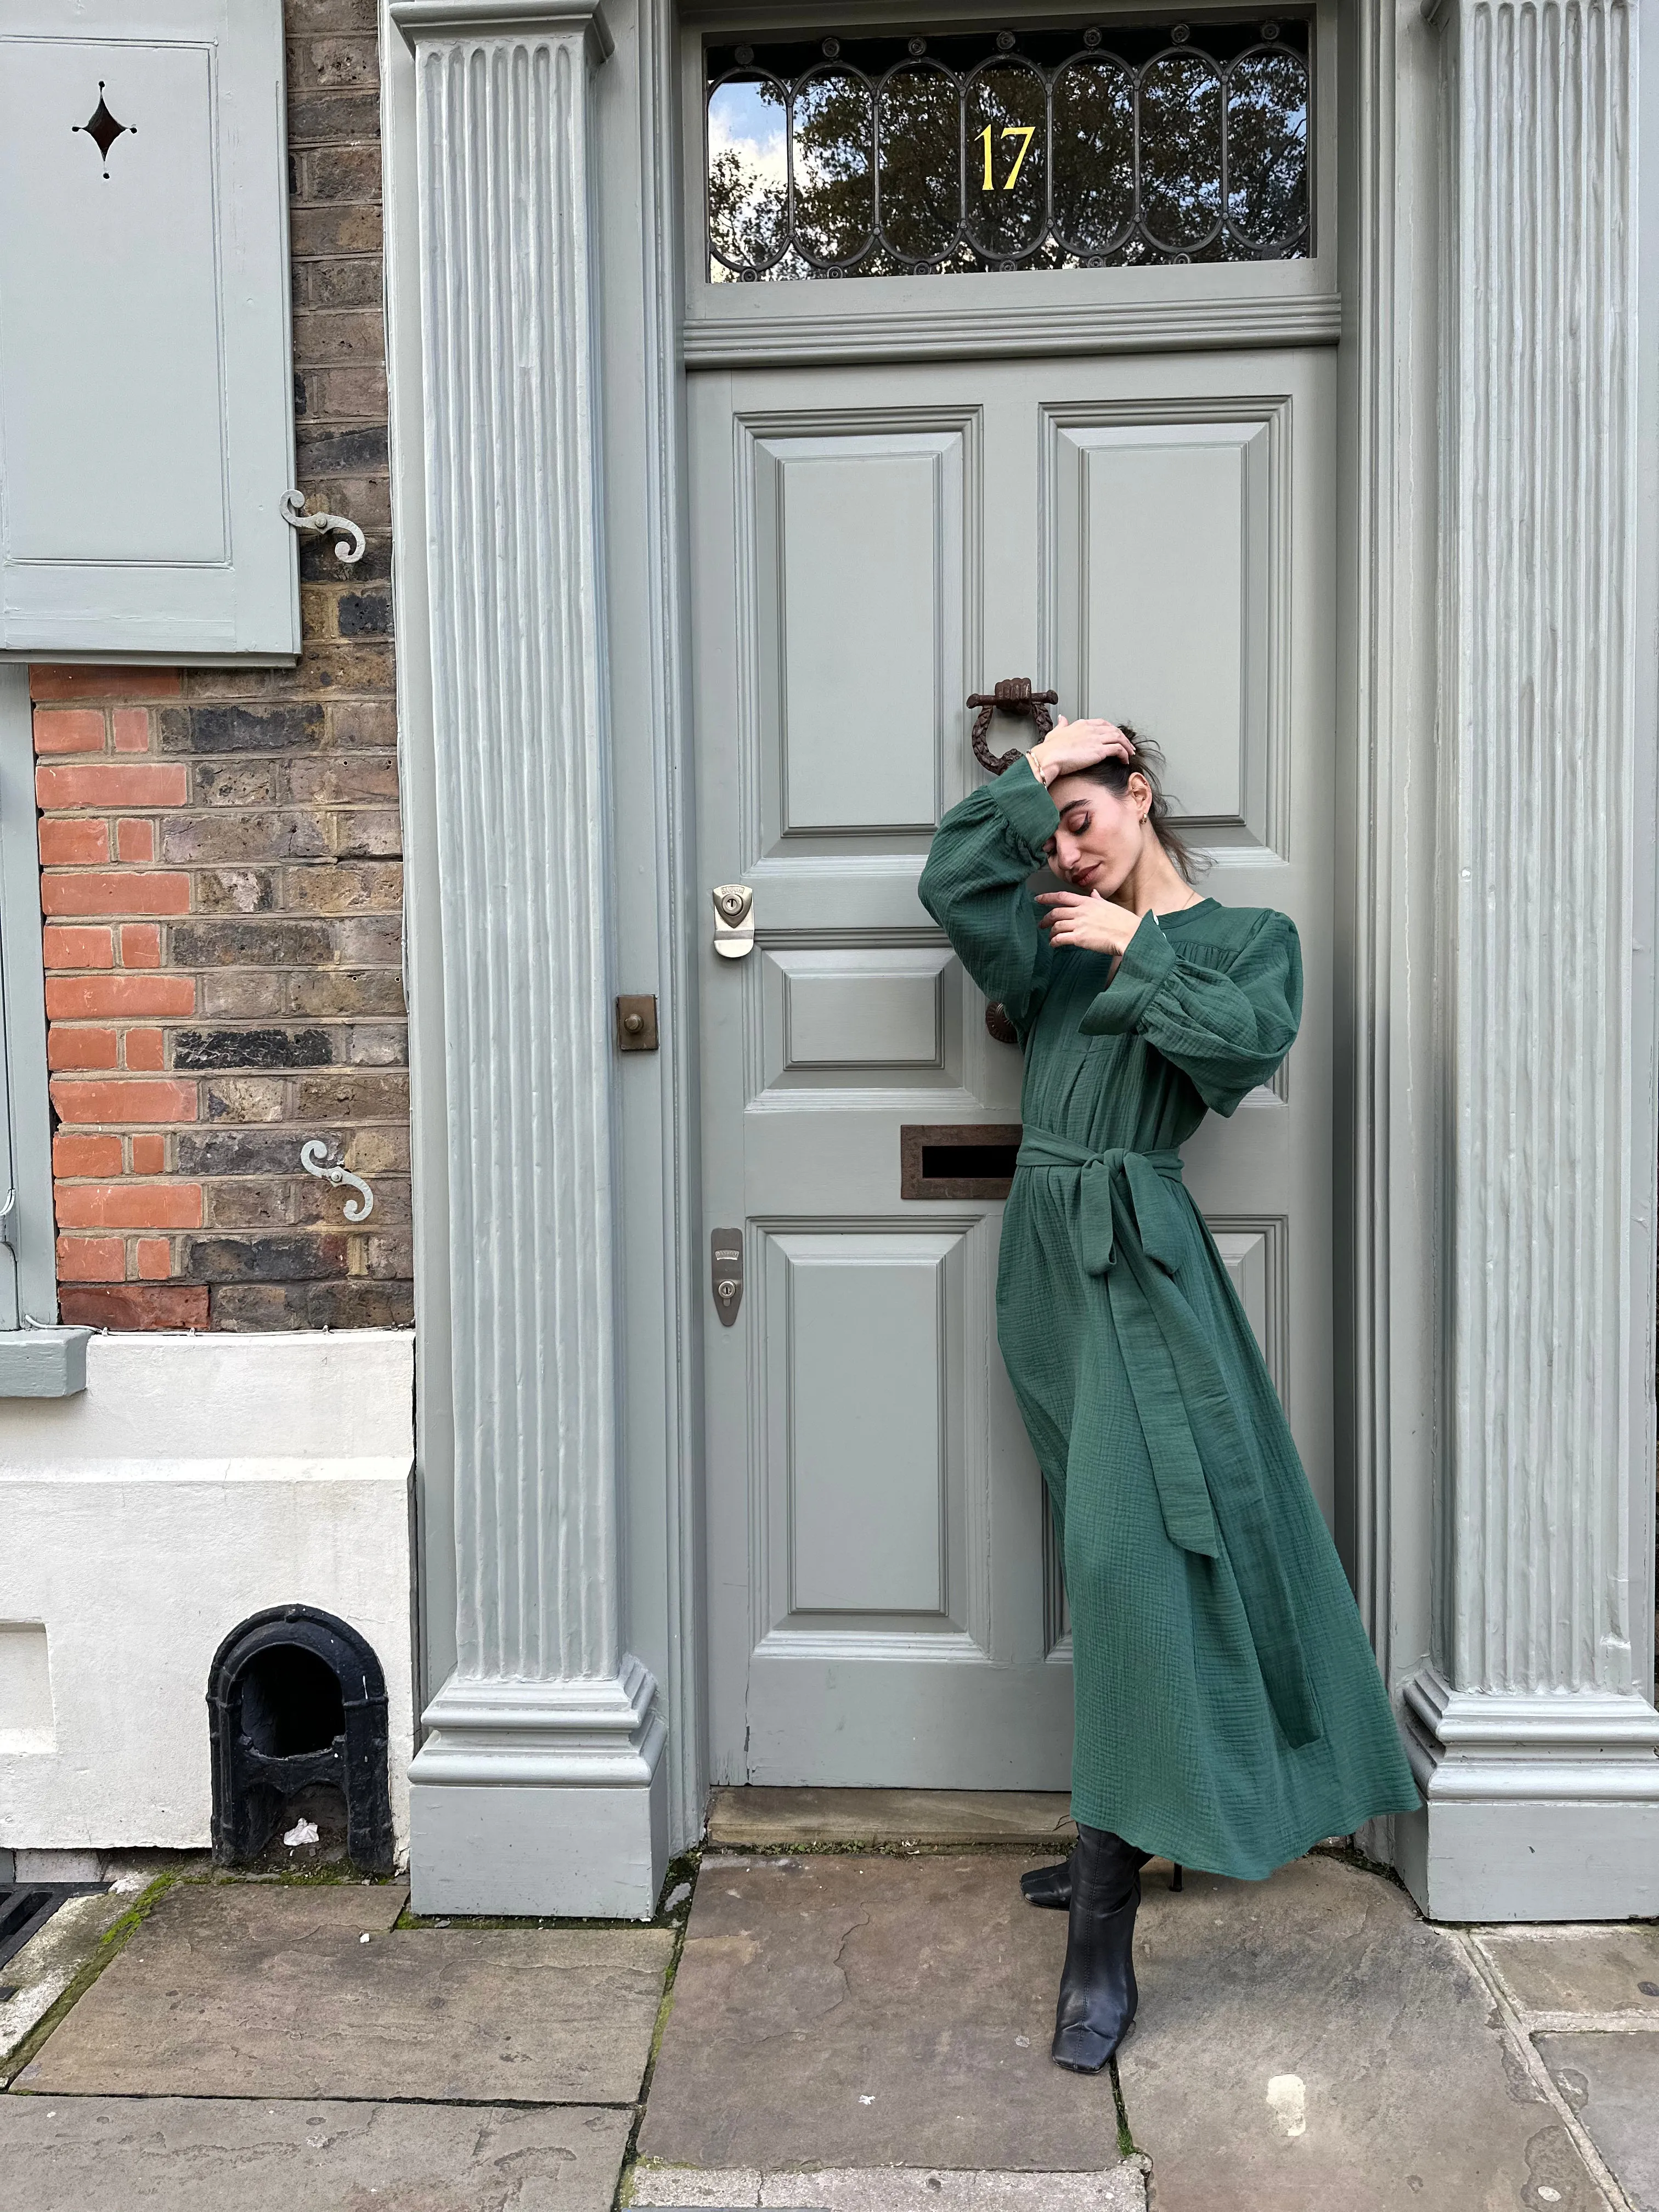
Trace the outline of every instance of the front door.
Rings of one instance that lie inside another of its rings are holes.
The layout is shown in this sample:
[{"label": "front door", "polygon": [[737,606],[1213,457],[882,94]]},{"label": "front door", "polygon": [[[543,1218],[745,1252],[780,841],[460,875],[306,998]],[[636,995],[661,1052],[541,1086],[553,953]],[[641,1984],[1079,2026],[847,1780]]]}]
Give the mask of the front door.
[{"label": "front door", "polygon": [[[689,347],[702,994],[705,1214],[715,1246],[742,1251],[740,1296],[710,1294],[707,1346],[710,1708],[714,1777],[726,1782],[1059,1790],[1069,1781],[1071,1684],[1064,1604],[1042,1486],[995,1346],[994,1291],[1007,1146],[1017,1140],[1021,1064],[915,894],[933,828],[979,775],[964,700],[1012,676],[1057,690],[1062,712],[1126,720],[1164,746],[1188,835],[1214,860],[1203,887],[1226,902],[1282,908],[1301,929],[1309,987],[1302,1036],[1279,1080],[1188,1147],[1188,1182],[1230,1263],[1328,1510],[1331,1470],[1331,1059],[1334,355],[1324,346],[1058,353],[1032,345],[954,361],[834,357],[801,368],[777,344]],[[764,311],[788,292],[856,325],[889,279],[815,283],[768,285]],[[754,949],[729,958],[716,951],[715,886],[751,890]],[[904,280],[957,328],[967,275]],[[752,64],[699,49],[699,70],[728,86]],[[998,753],[1030,733],[1000,715],[988,737]],[[883,60],[872,39],[862,67],[879,104]],[[1006,292],[1054,274],[1000,276]]]}]

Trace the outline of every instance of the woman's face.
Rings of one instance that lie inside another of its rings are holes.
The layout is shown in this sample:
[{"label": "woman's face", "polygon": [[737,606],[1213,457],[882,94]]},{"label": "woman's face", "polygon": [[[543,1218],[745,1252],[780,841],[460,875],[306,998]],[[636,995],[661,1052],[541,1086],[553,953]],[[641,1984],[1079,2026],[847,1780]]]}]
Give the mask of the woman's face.
[{"label": "woman's face", "polygon": [[1126,791],[1121,795],[1083,776],[1060,776],[1050,787],[1050,795],[1061,817],[1058,830],[1048,847],[1054,871],[1079,891],[1113,897],[1132,874],[1144,851],[1150,789],[1143,777],[1132,773]]}]

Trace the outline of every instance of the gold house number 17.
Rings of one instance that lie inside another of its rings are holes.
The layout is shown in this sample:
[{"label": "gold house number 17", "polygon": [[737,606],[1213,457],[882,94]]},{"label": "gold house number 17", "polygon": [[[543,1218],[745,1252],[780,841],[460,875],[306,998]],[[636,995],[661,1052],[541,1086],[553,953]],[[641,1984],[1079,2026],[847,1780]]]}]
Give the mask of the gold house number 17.
[{"label": "gold house number 17", "polygon": [[[1036,126],[1002,126],[1000,136],[1004,140],[1012,137],[1021,141],[1010,173],[1000,188],[1005,191],[1013,191],[1036,131]],[[998,189],[994,179],[992,141],[994,126],[988,125],[979,135],[983,143],[983,191],[989,191]]]}]

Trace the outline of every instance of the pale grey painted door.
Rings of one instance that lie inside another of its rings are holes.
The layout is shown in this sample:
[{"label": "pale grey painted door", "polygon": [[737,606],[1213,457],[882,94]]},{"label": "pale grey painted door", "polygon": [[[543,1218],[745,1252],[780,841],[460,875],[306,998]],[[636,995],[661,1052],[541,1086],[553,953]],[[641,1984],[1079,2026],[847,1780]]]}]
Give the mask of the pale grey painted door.
[{"label": "pale grey painted door", "polygon": [[[1127,719],[1164,745],[1191,829],[1218,860],[1206,887],[1227,902],[1279,906],[1300,926],[1309,978],[1304,1032],[1279,1081],[1188,1147],[1188,1182],[1223,1243],[1328,1510],[1331,1489],[1332,354],[1316,350],[693,373],[692,452],[706,1223],[744,1230],[746,1285],[735,1325],[707,1327],[711,1736],[716,1779],[781,1784],[1064,1788],[1069,1775],[1071,1668],[1041,1486],[995,1346],[993,1305],[1000,1205],[900,1198],[904,1126],[1018,1121],[1020,1055],[987,1035],[982,1003],[914,895],[933,826],[975,776],[963,699],[1009,675],[1054,684],[1064,710]],[[741,960],[714,956],[713,886],[751,885],[757,949]]]}]

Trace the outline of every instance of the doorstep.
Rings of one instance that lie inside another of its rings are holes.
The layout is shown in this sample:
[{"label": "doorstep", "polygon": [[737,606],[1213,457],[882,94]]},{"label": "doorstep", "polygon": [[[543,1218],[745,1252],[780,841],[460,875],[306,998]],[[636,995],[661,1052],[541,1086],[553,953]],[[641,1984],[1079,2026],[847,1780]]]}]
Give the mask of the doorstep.
[{"label": "doorstep", "polygon": [[706,1839],[711,1847],[752,1850],[919,1846],[958,1847],[1000,1844],[1066,1852],[1075,1838],[1067,1793],[910,1790],[790,1788],[752,1785],[717,1789],[712,1796]]}]

